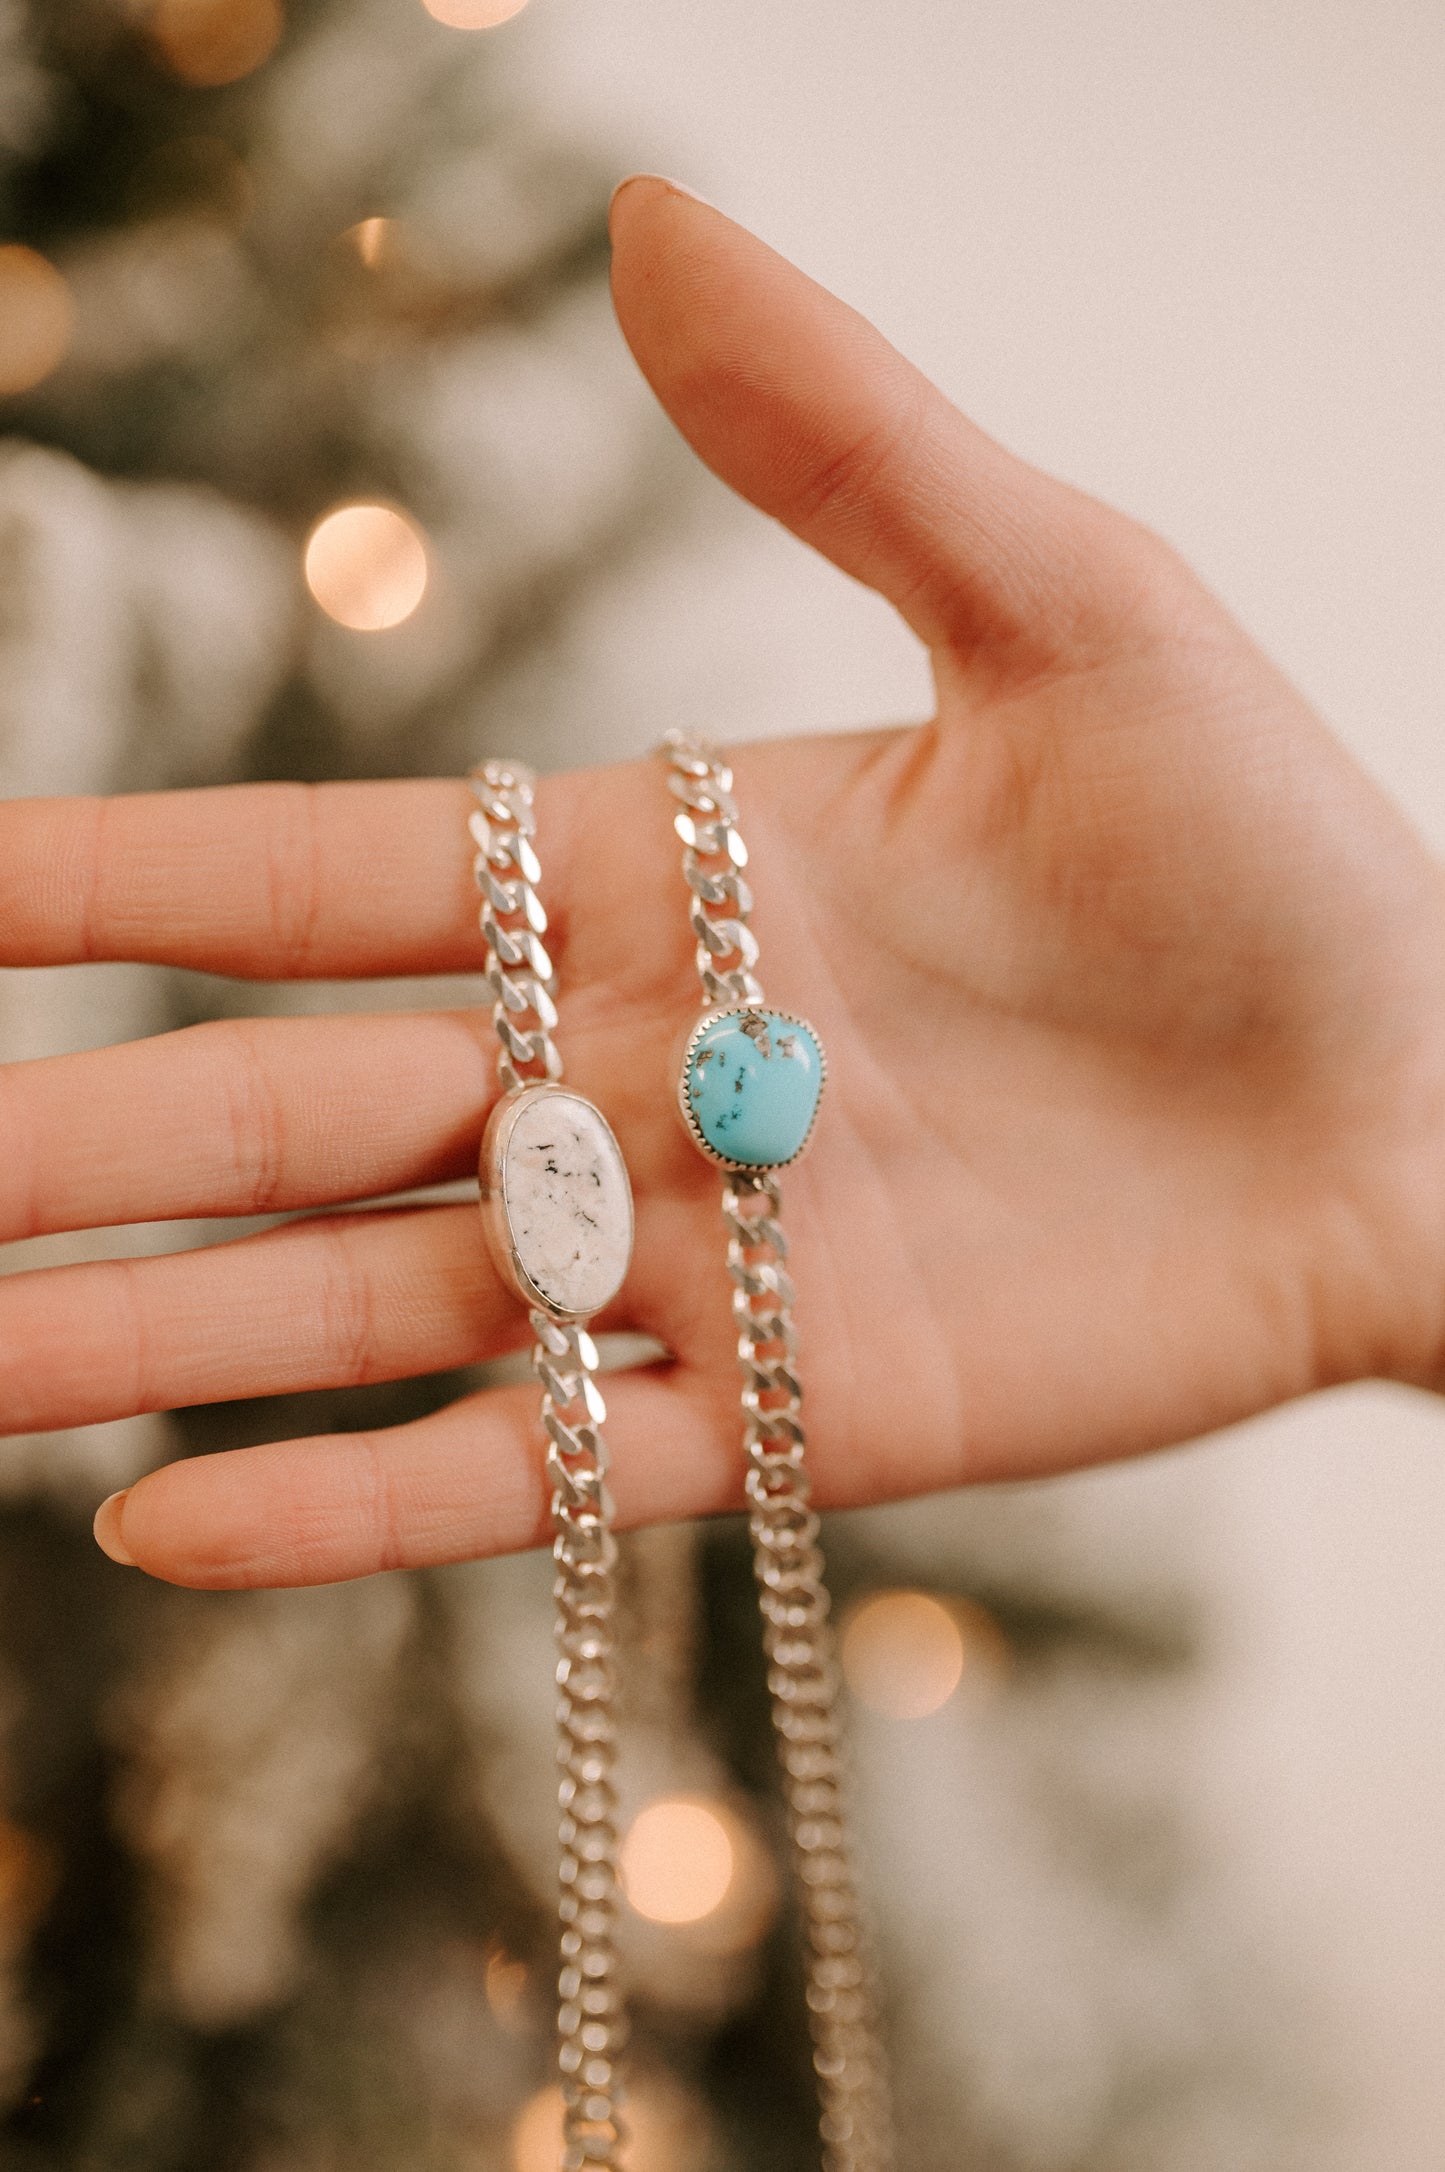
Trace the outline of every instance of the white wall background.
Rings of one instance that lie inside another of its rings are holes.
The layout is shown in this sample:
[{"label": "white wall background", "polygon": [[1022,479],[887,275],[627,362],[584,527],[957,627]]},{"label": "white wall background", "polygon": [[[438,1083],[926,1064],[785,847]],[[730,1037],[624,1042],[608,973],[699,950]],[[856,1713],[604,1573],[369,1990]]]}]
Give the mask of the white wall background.
[{"label": "white wall background", "polygon": [[[1438,844],[1445,848],[1445,9],[1427,0],[726,0],[539,0],[504,38],[552,111],[571,112],[579,131],[685,178],[867,312],[982,423],[1018,450],[1147,519],[1183,548]],[[1197,1523],[1234,1632],[1200,1784],[1200,1808],[1234,1856],[1243,1889],[1332,2011],[1344,2110],[1322,2172],[1439,2172],[1445,2147],[1445,1409],[1422,1398],[1370,1388],[1320,1399],[1148,1468],[1076,1482],[1115,1490],[1121,1514],[1172,1499]],[[595,700],[599,753],[646,744],[677,715],[736,737],[916,715],[929,703],[922,656],[885,608],[710,486],[690,541],[638,589],[596,611],[577,637]]]}]

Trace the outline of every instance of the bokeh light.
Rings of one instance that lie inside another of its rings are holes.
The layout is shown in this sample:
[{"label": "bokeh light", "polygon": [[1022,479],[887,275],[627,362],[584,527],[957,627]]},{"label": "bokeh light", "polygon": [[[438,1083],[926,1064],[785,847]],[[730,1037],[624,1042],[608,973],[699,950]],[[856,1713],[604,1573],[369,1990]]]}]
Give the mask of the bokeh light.
[{"label": "bokeh light", "polygon": [[369,269],[376,269],[382,262],[394,240],[395,221],[379,216],[372,216],[359,222],[348,230],[345,238],[350,241],[362,263]]},{"label": "bokeh light", "polygon": [[280,0],[154,0],[146,12],[146,25],[153,45],[174,74],[196,88],[216,87],[241,79],[263,63],[275,49],[285,25]]},{"label": "bokeh light", "polygon": [[[629,2134],[626,2159],[628,2172],[701,2172],[702,2166],[717,2161],[709,2144],[706,2118],[697,2100],[669,2078],[660,2074],[636,2076],[629,2081],[624,2114]],[[554,2085],[538,2092],[524,2104],[511,2130],[511,2172],[555,2172],[563,2156],[563,2101],[560,2089]]]},{"label": "bokeh light", "polygon": [[467,30],[493,28],[511,20],[528,4],[528,0],[422,0],[422,4],[433,18],[447,26]]},{"label": "bokeh light", "polygon": [[620,1849],[619,1868],[625,1898],[638,1915],[656,1923],[680,1925],[696,1923],[715,1912],[727,1896],[737,1867],[734,1846],[724,1814],[704,1800],[676,1797],[659,1799],[642,1810],[630,1826]]},{"label": "bokeh light", "polygon": [[513,2172],[553,2172],[561,2160],[563,2136],[563,2101],[560,2089],[554,2086],[540,2091],[524,2104],[514,2124],[511,2137],[511,2159]]},{"label": "bokeh light", "polygon": [[515,1959],[499,1944],[488,1952],[484,1974],[485,1992],[489,2007],[495,2019],[510,2031],[516,2031],[519,2023],[525,2020],[525,2002],[529,1984],[529,1971],[525,1962]]},{"label": "bokeh light", "polygon": [[74,319],[73,302],[67,280],[43,255],[21,244],[0,245],[0,395],[22,393],[42,381],[64,357],[70,342]]},{"label": "bokeh light", "polygon": [[415,524],[397,509],[380,503],[357,503],[335,509],[318,523],[307,542],[304,559],[305,579],[316,602],[334,620],[355,631],[380,631],[399,625],[417,609],[428,584],[428,563],[424,539]]},{"label": "bokeh light", "polygon": [[921,1719],[941,1709],[953,1695],[971,1663],[997,1671],[1004,1651],[1000,1634],[986,1611],[960,1599],[946,1602],[919,1590],[877,1592],[855,1607],[845,1621],[841,1643],[842,1666],[850,1691],[866,1707],[892,1719]]},{"label": "bokeh light", "polygon": [[49,1906],[59,1880],[60,1863],[53,1847],[21,1828],[0,1817],[0,1949],[8,1950],[20,1941]]}]

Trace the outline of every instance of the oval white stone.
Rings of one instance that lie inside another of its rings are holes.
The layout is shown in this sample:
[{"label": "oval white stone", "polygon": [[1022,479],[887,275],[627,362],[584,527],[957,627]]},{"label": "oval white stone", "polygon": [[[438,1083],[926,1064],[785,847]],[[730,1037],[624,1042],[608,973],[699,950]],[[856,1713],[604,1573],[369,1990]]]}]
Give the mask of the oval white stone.
[{"label": "oval white stone", "polygon": [[582,1097],[563,1090],[549,1090],[525,1099],[516,1111],[503,1150],[500,1187],[510,1241],[521,1270],[552,1307],[563,1313],[590,1315],[606,1304],[620,1288],[630,1261],[633,1225],[630,1183],[618,1144],[601,1113]]}]

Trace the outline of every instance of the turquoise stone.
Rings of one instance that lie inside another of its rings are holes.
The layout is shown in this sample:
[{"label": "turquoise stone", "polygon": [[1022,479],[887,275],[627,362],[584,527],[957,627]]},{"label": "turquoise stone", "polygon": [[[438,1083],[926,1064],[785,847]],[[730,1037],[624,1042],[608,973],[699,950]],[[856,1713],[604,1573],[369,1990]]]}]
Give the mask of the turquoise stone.
[{"label": "turquoise stone", "polygon": [[821,1046],[812,1029],[783,1014],[760,1007],[714,1019],[699,1035],[689,1055],[684,1083],[687,1105],[703,1138],[718,1156],[739,1167],[766,1168],[790,1162],[806,1141],[819,1105],[824,1070]]}]

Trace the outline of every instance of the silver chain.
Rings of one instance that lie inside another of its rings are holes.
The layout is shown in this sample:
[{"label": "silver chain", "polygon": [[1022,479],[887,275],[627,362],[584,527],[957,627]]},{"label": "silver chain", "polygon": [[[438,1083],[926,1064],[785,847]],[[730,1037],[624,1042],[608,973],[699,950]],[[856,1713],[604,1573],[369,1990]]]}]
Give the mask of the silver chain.
[{"label": "silver chain", "polygon": [[535,850],[534,775],[521,764],[491,760],[479,766],[469,777],[478,805],[468,822],[477,849],[472,868],[481,897],[480,926],[487,947],[483,979],[493,1000],[492,1019],[501,1044],[497,1070],[505,1092],[538,1079],[560,1080],[563,1064],[551,1036],[557,1024],[552,961],[542,942],[548,923],[536,889],[541,870]]},{"label": "silver chain", "polygon": [[[804,1921],[807,1998],[820,2100],[824,2172],[890,2172],[894,2157],[888,2078],[850,1841],[837,1667],[817,1515],[811,1504],[786,1239],[780,1223],[781,1192],[774,1176],[730,1170],[724,1181],[723,1206],[740,1363],[750,1525],[789,1831]],[[730,770],[712,749],[680,732],[667,734],[670,787],[682,805],[674,821],[682,841],[699,975],[706,1006],[762,1001],[756,939],[747,923],[752,904]]]},{"label": "silver chain", "polygon": [[[616,1948],[617,1862],[615,1607],[617,1556],[604,1436],[605,1403],[596,1383],[598,1351],[585,1326],[532,1309],[533,1366],[540,1383],[554,1524],[560,1843],[559,2068],[565,2108],[561,2172],[622,2172],[621,2060],[627,2031]],[[470,818],[486,954],[485,971],[499,1043],[498,1072],[505,1092],[562,1076],[562,1062],[552,1037],[557,1021],[552,963],[542,942],[548,922],[538,897],[533,775],[520,764],[489,760],[471,774],[478,808]]]}]

